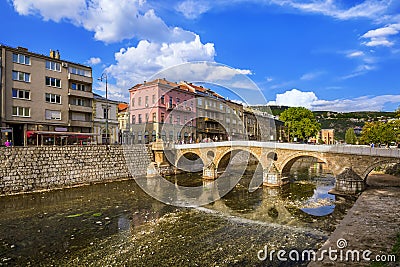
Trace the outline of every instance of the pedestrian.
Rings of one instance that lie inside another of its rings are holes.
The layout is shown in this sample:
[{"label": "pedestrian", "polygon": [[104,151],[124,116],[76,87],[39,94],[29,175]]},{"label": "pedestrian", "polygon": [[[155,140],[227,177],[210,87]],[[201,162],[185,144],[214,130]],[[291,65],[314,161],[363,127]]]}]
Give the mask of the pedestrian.
[{"label": "pedestrian", "polygon": [[8,140],[6,140],[5,145],[6,147],[10,147],[11,146],[11,142]]}]

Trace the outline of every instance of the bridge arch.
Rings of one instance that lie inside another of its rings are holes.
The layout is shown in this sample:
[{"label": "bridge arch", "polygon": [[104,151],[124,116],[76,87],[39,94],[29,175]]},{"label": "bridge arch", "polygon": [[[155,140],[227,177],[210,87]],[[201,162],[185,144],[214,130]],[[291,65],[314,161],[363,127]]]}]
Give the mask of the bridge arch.
[{"label": "bridge arch", "polygon": [[239,152],[243,151],[248,153],[256,158],[257,160],[261,165],[264,168],[262,160],[260,156],[261,155],[259,155],[250,149],[245,147],[239,147],[235,148],[231,147],[230,148],[222,153],[216,157],[214,162],[217,169],[220,169],[222,164],[224,163],[223,160],[229,154],[233,155],[231,154],[234,152]]},{"label": "bridge arch", "polygon": [[329,167],[330,163],[318,153],[303,152],[299,152],[291,155],[281,162],[281,173],[284,174],[290,173],[290,170],[295,162],[301,158],[308,157],[316,158],[318,160],[328,165]]},{"label": "bridge arch", "polygon": [[199,172],[203,170],[204,164],[205,163],[201,156],[196,153],[192,151],[187,151],[177,156],[176,162],[175,166],[179,169],[188,172]]},{"label": "bridge arch", "polygon": [[386,160],[382,160],[375,163],[371,165],[361,174],[361,178],[366,181],[366,179],[371,171],[373,171],[375,168],[385,164],[389,164],[400,163],[400,159],[393,158],[393,159]]}]

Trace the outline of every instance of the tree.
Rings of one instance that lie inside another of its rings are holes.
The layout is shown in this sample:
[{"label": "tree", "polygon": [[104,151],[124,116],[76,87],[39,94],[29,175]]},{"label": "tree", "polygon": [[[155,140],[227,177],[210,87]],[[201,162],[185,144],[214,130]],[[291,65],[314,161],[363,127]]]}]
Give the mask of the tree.
[{"label": "tree", "polygon": [[285,124],[287,134],[289,135],[289,141],[293,140],[296,137],[302,140],[307,140],[311,137],[315,136],[320,130],[320,125],[317,121],[313,113],[309,110],[303,107],[292,107],[281,113],[280,118]]},{"label": "tree", "polygon": [[348,144],[356,144],[357,142],[357,138],[353,128],[349,128],[346,130],[345,137],[345,142]]},{"label": "tree", "polygon": [[395,113],[396,111],[396,117],[399,118],[400,118],[400,106],[396,109]]},{"label": "tree", "polygon": [[400,127],[400,123],[397,119],[397,121],[387,122],[367,122],[364,126],[362,132],[361,139],[362,143],[367,144],[373,143],[376,144],[389,144],[392,142],[399,142]]}]

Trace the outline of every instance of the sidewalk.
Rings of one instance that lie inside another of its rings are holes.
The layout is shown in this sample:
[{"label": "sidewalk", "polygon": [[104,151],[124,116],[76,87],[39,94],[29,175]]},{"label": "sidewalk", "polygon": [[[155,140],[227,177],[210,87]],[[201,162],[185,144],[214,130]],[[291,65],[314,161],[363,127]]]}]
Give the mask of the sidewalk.
[{"label": "sidewalk", "polygon": [[[318,252],[318,257],[322,250],[337,250],[338,260],[334,261],[329,260],[329,254],[325,252],[324,262],[311,262],[308,266],[312,267],[327,266],[371,266],[372,262],[365,261],[353,262],[345,261],[348,250],[358,250],[360,253],[360,259],[362,259],[362,251],[369,250],[373,253],[366,257],[374,260],[377,255],[386,255],[393,254],[392,249],[396,241],[396,236],[400,231],[400,187],[370,187],[359,197],[354,205],[329,238]],[[384,266],[399,266],[399,258],[396,263],[388,263]],[[337,241],[344,238],[345,242],[340,244],[343,248],[338,247]],[[376,177],[371,178],[371,184],[377,185]],[[400,182],[400,178],[395,178],[392,183]],[[343,261],[340,261],[340,254],[341,250],[343,255],[342,257]],[[353,257],[349,254],[350,259]]]}]

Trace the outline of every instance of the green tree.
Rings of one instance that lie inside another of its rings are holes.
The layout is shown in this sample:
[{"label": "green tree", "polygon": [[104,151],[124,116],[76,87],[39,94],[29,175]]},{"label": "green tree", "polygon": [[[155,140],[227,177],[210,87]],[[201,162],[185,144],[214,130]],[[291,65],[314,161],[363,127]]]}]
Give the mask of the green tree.
[{"label": "green tree", "polygon": [[367,144],[373,143],[378,144],[378,143],[385,144],[389,144],[392,142],[399,142],[400,126],[400,121],[384,122],[377,121],[379,122],[367,122],[364,126],[362,132],[361,139],[362,143]]},{"label": "green tree", "polygon": [[357,138],[353,128],[349,128],[346,130],[345,137],[345,142],[348,144],[356,144],[357,142]]},{"label": "green tree", "polygon": [[315,136],[320,130],[320,125],[317,121],[313,113],[309,110],[303,107],[291,107],[281,113],[280,118],[285,124],[287,134],[289,135],[289,141],[291,141],[296,137],[302,140],[307,140],[311,137]]},{"label": "green tree", "polygon": [[400,118],[400,106],[396,109],[395,113],[396,111],[396,117],[399,118]]}]

